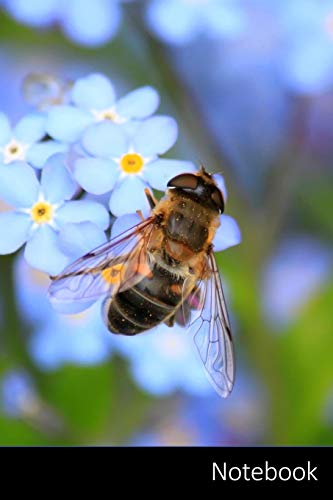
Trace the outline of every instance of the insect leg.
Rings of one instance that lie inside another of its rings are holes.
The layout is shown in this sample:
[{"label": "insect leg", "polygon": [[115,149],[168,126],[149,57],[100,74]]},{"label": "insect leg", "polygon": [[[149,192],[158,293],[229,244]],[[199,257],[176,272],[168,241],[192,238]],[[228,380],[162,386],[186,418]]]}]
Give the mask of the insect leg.
[{"label": "insect leg", "polygon": [[146,189],[144,190],[149,204],[152,210],[153,209],[154,209],[158,202],[151,192],[148,188],[144,188]]},{"label": "insect leg", "polygon": [[175,322],[175,314],[171,316],[165,321],[163,322],[169,327],[173,327]]},{"label": "insect leg", "polygon": [[141,221],[145,221],[145,219],[141,210],[136,210],[137,215],[140,217]]}]

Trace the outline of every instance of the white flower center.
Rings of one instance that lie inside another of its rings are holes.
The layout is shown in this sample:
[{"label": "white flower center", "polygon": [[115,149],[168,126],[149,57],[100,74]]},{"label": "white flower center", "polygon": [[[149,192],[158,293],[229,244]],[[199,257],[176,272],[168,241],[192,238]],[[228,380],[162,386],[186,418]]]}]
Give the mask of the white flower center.
[{"label": "white flower center", "polygon": [[178,359],[185,358],[188,352],[186,344],[179,333],[177,334],[173,334],[168,332],[168,334],[163,339],[159,339],[159,347],[166,357],[174,359]]},{"label": "white flower center", "polygon": [[23,160],[27,159],[26,158],[26,153],[29,147],[29,144],[24,144],[19,142],[15,139],[14,138],[2,148],[3,154],[4,156],[3,161],[6,165],[14,161]]},{"label": "white flower center", "polygon": [[101,121],[108,120],[118,124],[126,122],[126,119],[120,116],[116,111],[114,107],[113,107],[102,110],[92,110],[92,113],[96,121]]}]

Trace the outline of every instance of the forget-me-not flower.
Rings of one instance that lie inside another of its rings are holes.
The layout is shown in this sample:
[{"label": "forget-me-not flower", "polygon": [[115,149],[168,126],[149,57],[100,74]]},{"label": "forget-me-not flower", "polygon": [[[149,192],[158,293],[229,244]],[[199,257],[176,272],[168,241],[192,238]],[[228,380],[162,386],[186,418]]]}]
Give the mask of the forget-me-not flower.
[{"label": "forget-me-not flower", "polygon": [[109,79],[101,74],[96,73],[77,79],[68,95],[72,105],[65,105],[55,106],[49,111],[47,123],[47,130],[51,137],[66,142],[74,142],[79,139],[82,133],[87,126],[95,122],[97,123],[106,120],[119,124],[123,124],[131,120],[136,120],[143,119],[153,114],[157,109],[159,102],[159,96],[156,90],[149,86],[141,87],[131,92],[125,96],[117,100],[114,87]]},{"label": "forget-me-not flower", "polygon": [[[14,269],[17,302],[24,321],[30,323],[34,326],[48,322],[54,313],[54,309],[50,305],[47,295],[47,290],[51,283],[50,277],[46,273],[35,268],[30,267],[24,258],[24,253],[20,252],[15,262]],[[79,223],[68,223],[63,226],[59,233],[59,245],[62,251],[73,260],[83,255],[93,248],[95,248],[106,241],[106,236],[104,231],[98,226],[91,222],[81,222]]]},{"label": "forget-me-not flower", "polygon": [[39,398],[31,378],[25,371],[19,370],[12,370],[5,373],[0,385],[0,406],[7,415],[14,418],[22,416],[32,414],[39,405]]},{"label": "forget-me-not flower", "polygon": [[[63,418],[55,412],[53,408],[43,401],[39,394],[32,378],[24,369],[13,369],[5,373],[0,383],[0,408],[6,416],[13,418],[24,419],[36,428],[48,434],[53,433],[57,433],[65,428]],[[10,435],[6,437],[10,441]]]},{"label": "forget-me-not flower", "polygon": [[[55,312],[47,298],[47,290],[50,284],[50,279],[46,273],[33,268],[28,265],[21,253],[15,262],[14,271],[16,292],[19,309],[25,322],[29,322],[33,326],[28,346],[32,358],[44,369],[50,370],[69,363],[73,364],[90,365],[103,362],[110,356],[112,339],[102,319],[100,302],[96,304],[87,311],[78,314],[60,315]],[[88,240],[78,250],[78,254],[83,255],[91,244],[94,248],[105,241],[105,233],[96,226],[95,235],[90,231]],[[82,223],[65,225],[72,234],[72,240],[82,239],[88,232],[83,226],[93,223]],[[76,241],[78,247],[81,243]]]},{"label": "forget-me-not flower", "polygon": [[105,362],[109,357],[112,351],[112,344],[113,340],[103,321],[101,311],[101,304],[97,303],[89,309],[77,314],[58,315],[55,311],[50,315],[49,320],[39,327],[32,335],[29,340],[29,351],[33,359],[44,369],[51,370],[55,369],[64,364],[93,365]]},{"label": "forget-me-not flower", "polygon": [[89,46],[98,46],[105,43],[116,35],[120,25],[121,15],[120,0],[28,0],[3,0],[5,9],[19,22],[35,27],[48,28],[55,24],[59,24],[63,31],[70,39],[79,44]]},{"label": "forget-me-not flower", "polygon": [[262,300],[264,312],[269,322],[273,323],[277,327],[283,327],[296,317],[306,303],[328,280],[332,266],[332,257],[328,248],[318,241],[308,236],[288,238],[282,242],[265,267],[263,275]]},{"label": "forget-me-not flower", "polygon": [[146,18],[149,27],[160,39],[166,42],[180,45],[189,43],[199,36],[232,38],[240,34],[244,27],[246,21],[244,12],[240,6],[235,0],[153,0],[147,5]]},{"label": "forget-me-not flower", "polygon": [[120,127],[113,123],[105,121],[87,128],[82,137],[82,145],[84,149],[91,157],[78,158],[74,166],[74,175],[79,184],[88,192],[96,195],[111,192],[109,204],[111,212],[117,216],[141,210],[146,216],[149,212],[150,208],[143,189],[150,186],[155,189],[164,191],[168,180],[174,176],[187,171],[196,171],[192,162],[159,158],[159,155],[163,154],[173,146],[176,140],[178,131],[175,120],[166,116],[154,116],[139,123],[131,133],[127,129]]},{"label": "forget-me-not flower", "polygon": [[46,123],[46,116],[41,113],[30,113],[21,119],[13,129],[8,119],[4,113],[0,113],[0,169],[3,164],[6,165],[16,161],[27,161],[35,167],[41,168],[47,159],[52,155],[58,152],[64,152],[68,147],[63,143],[52,140],[42,140],[46,135],[45,125]]},{"label": "forget-me-not flower", "polygon": [[212,390],[201,366],[192,343],[192,338],[180,327],[175,326],[171,329],[165,325],[160,325],[147,333],[129,338],[125,336],[116,336],[114,342],[117,349],[130,360],[130,367],[134,380],[144,389],[152,394],[161,396],[169,394],[178,389],[195,394],[203,394]]},{"label": "forget-me-not flower", "polygon": [[298,92],[307,93],[318,93],[327,90],[333,81],[333,4],[331,0],[295,0],[291,1],[284,1],[279,3],[282,37],[282,56],[280,62],[280,66],[282,77],[289,87]]},{"label": "forget-me-not flower", "polygon": [[229,430],[225,425],[223,419],[219,418],[218,411],[221,405],[217,404],[216,396],[213,392],[200,396],[187,396],[177,400],[177,403],[172,405],[171,412],[164,413],[162,418],[160,418],[156,421],[155,425],[150,423],[149,427],[145,428],[130,441],[130,446],[194,446],[229,445],[235,444],[232,439],[232,435]]},{"label": "forget-me-not flower", "polygon": [[95,222],[100,228],[105,230],[109,224],[109,216],[106,209],[98,202],[79,200],[69,201],[77,190],[77,186],[65,164],[63,155],[55,155],[49,159],[43,170],[39,182],[33,168],[23,162],[15,162],[0,169],[0,198],[13,207],[11,211],[0,213],[0,231],[2,235],[0,246],[0,254],[6,254],[14,252],[26,243],[25,256],[30,265],[51,274],[58,274],[71,259],[63,253],[59,244],[58,232],[68,223],[78,223],[84,221]]}]

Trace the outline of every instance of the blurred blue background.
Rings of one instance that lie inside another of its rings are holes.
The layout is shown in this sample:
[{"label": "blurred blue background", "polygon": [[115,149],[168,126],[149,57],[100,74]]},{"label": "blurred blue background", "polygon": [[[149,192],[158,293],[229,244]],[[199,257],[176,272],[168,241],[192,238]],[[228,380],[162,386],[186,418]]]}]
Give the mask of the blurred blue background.
[{"label": "blurred blue background", "polygon": [[161,95],[160,112],[176,117],[179,127],[179,139],[171,154],[198,163],[202,161],[210,171],[223,173],[228,187],[227,213],[236,218],[242,230],[242,244],[216,255],[225,285],[234,334],[237,366],[235,389],[226,401],[219,398],[207,382],[187,335],[164,327],[156,333],[119,340],[106,331],[97,306],[76,316],[61,316],[52,311],[46,299],[48,276],[29,267],[20,255],[0,257],[0,445],[31,444],[186,445],[333,445],[333,317],[332,313],[333,159],[333,1],[320,0],[238,0],[56,1],[1,0],[0,7],[0,108],[15,122],[30,108],[22,93],[22,82],[29,72],[49,73],[67,81],[94,72],[103,72],[112,79],[120,96],[141,85],[153,85]]}]

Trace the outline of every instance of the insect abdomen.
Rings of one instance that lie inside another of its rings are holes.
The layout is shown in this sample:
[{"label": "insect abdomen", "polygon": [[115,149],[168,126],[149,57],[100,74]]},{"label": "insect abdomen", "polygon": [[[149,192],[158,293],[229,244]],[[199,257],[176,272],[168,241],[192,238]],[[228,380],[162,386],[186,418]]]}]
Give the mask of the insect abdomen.
[{"label": "insect abdomen", "polygon": [[168,270],[159,266],[154,264],[151,276],[144,278],[130,289],[115,294],[112,298],[106,305],[107,326],[111,332],[127,335],[134,335],[150,329],[164,321],[171,315],[180,304],[182,299],[181,290],[182,281]]}]

